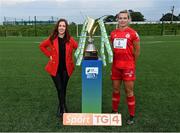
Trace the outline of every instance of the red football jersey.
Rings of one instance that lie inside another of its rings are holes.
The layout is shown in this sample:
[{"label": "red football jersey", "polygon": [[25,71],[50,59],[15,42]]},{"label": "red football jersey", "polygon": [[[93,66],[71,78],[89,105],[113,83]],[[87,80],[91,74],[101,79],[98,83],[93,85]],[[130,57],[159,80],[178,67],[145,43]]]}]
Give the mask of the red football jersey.
[{"label": "red football jersey", "polygon": [[134,46],[133,42],[139,42],[140,40],[140,39],[136,31],[129,27],[128,27],[124,29],[117,29],[111,32],[110,39],[111,42],[113,46],[113,65],[118,68],[123,69],[128,69],[135,68],[135,63],[134,50]]}]

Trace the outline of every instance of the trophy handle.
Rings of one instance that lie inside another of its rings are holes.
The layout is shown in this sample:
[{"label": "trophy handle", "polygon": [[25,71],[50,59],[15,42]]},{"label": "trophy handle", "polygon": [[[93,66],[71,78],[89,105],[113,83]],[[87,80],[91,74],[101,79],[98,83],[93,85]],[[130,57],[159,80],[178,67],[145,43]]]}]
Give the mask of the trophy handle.
[{"label": "trophy handle", "polygon": [[92,32],[93,26],[95,22],[96,21],[92,18],[88,17],[87,19],[88,23],[86,29],[86,30],[91,37],[92,37]]}]

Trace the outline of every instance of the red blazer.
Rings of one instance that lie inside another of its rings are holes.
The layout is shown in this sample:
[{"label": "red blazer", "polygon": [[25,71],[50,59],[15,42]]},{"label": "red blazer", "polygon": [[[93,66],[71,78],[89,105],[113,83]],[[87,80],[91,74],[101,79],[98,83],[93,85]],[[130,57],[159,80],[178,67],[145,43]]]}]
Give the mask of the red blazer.
[{"label": "red blazer", "polygon": [[[50,75],[55,76],[56,76],[57,71],[59,63],[59,51],[58,40],[58,36],[53,42],[53,46],[51,43],[49,38],[45,40],[42,42],[41,43],[39,47],[42,52],[48,57],[52,56],[52,60],[49,60],[46,66],[45,65],[45,69]],[[73,55],[72,56],[73,52],[73,49],[77,49],[78,45],[76,41],[71,37],[70,36],[70,41],[66,43],[66,65],[68,76],[71,76],[73,72],[74,68]]]}]

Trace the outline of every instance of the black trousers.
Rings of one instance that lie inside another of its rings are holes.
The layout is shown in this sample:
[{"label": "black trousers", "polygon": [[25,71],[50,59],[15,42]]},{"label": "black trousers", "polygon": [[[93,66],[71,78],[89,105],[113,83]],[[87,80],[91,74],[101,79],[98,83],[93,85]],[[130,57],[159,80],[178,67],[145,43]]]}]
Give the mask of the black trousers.
[{"label": "black trousers", "polygon": [[64,108],[66,105],[66,90],[69,78],[67,71],[65,70],[58,69],[58,71],[56,75],[57,76],[51,76],[55,85],[57,91],[59,103],[59,106],[60,108]]}]

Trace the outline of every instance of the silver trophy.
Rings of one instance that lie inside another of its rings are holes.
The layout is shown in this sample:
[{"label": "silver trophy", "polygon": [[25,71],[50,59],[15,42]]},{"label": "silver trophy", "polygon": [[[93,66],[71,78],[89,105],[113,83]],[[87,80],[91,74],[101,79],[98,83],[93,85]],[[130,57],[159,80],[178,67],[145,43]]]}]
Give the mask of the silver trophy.
[{"label": "silver trophy", "polygon": [[94,44],[93,43],[94,40],[93,40],[92,36],[94,33],[98,25],[97,22],[98,21],[93,19],[89,17],[88,16],[88,21],[87,28],[86,28],[89,35],[89,38],[87,46],[85,49],[84,54],[84,59],[87,60],[97,60],[98,58],[98,53],[96,49]]}]

